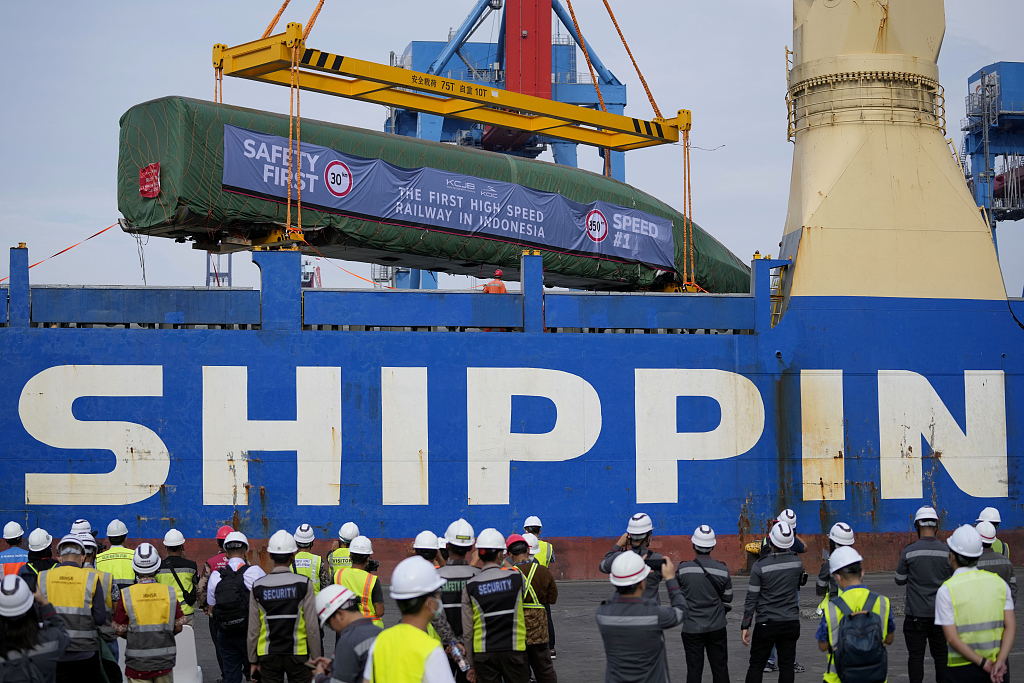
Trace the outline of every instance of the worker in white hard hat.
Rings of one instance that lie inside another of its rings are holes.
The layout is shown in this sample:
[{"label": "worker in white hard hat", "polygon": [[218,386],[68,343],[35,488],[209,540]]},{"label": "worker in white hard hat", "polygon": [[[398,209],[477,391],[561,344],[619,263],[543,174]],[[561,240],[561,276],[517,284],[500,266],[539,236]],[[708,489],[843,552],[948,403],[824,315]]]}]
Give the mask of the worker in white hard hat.
[{"label": "worker in white hard hat", "polygon": [[[480,573],[480,569],[470,564],[467,557],[473,549],[476,540],[473,526],[461,518],[450,524],[445,533],[449,554],[449,558],[445,566],[438,569],[438,575],[446,581],[441,588],[441,596],[445,614],[459,644],[464,642],[465,636],[463,632],[462,613],[462,595],[467,582]],[[466,682],[466,675],[453,664],[452,671],[459,683]]]},{"label": "worker in white hard hat", "polygon": [[[526,652],[533,679],[537,683],[557,683],[557,675],[553,665],[548,641],[549,633],[546,607],[557,602],[558,590],[555,580],[550,570],[536,560],[536,554],[531,547],[531,542],[524,535],[514,534],[505,539],[510,565],[523,575],[525,595],[523,604],[526,632]],[[535,545],[538,539],[532,534],[527,534]]]},{"label": "worker in white hard hat", "polygon": [[[98,550],[98,543],[93,535],[89,532],[82,532],[75,535],[80,539],[85,550],[85,554],[82,566],[86,568],[94,569],[98,577],[104,593],[107,618],[105,623],[97,628],[101,638],[110,651],[112,659],[116,660],[119,655],[119,647],[118,636],[113,621],[116,606],[121,599],[121,590],[113,580],[112,576],[108,573],[95,569],[95,562]],[[106,658],[102,658],[105,669],[111,669],[111,662]]]},{"label": "worker in white hard hat", "polygon": [[167,555],[163,560],[156,576],[157,582],[171,587],[175,592],[178,603],[185,617],[185,624],[193,627],[195,606],[198,600],[198,591],[197,586],[199,570],[196,562],[188,559],[184,556],[185,539],[182,533],[176,529],[170,529],[164,536],[163,542]]},{"label": "worker in white hard hat", "polygon": [[493,527],[481,531],[476,540],[476,547],[483,565],[479,574],[467,580],[462,596],[462,630],[467,662],[472,666],[467,678],[484,683],[499,683],[503,677],[506,683],[529,683],[530,671],[526,653],[526,638],[523,600],[524,578],[519,572],[501,564],[506,545],[505,537]]},{"label": "worker in white hard hat", "polygon": [[[823,597],[819,607],[822,611],[829,601],[839,594],[839,587],[835,580],[828,558],[822,562],[816,584],[816,595]],[[849,547],[854,545],[854,534],[851,526],[843,522],[837,522],[831,528],[828,535],[829,541],[829,557],[840,547]]]},{"label": "worker in white hard hat", "polygon": [[17,574],[28,561],[28,552],[23,547],[24,530],[18,522],[10,521],[4,527],[3,534],[6,547],[0,554],[0,568],[2,576]]},{"label": "worker in white hard hat", "polygon": [[[991,523],[997,531],[1001,521],[1001,516],[997,508],[991,507],[985,507],[978,516],[977,522],[987,521]],[[996,552],[1002,554],[1009,559],[1009,548],[1007,544],[997,538],[992,542],[992,549]]]},{"label": "worker in white hard hat", "polygon": [[370,647],[362,679],[376,683],[387,683],[393,681],[414,681],[426,683],[453,683],[454,679],[441,643],[429,634],[431,621],[443,609],[439,590],[444,582],[430,562],[419,556],[412,556],[400,562],[393,573],[390,588],[390,596],[395,600],[402,615],[400,623],[381,632]]},{"label": "worker in white hard hat", "polygon": [[123,589],[114,614],[114,626],[120,636],[126,639],[124,676],[130,681],[152,681],[156,683],[172,683],[176,656],[175,634],[181,632],[186,620],[173,587],[158,582],[156,577],[161,565],[161,559],[157,550],[153,545],[143,542],[134,550],[132,564],[138,582]]},{"label": "worker in white hard hat", "polygon": [[96,568],[112,575],[114,582],[121,589],[131,585],[135,582],[135,576],[132,566],[133,551],[124,545],[128,532],[126,525],[120,519],[114,519],[107,525],[107,539],[110,547],[96,556]]},{"label": "worker in white hard hat", "polygon": [[341,527],[338,533],[338,547],[330,552],[326,558],[332,577],[336,575],[338,570],[343,567],[351,567],[350,552],[350,543],[361,534],[358,527],[354,522],[346,522]]},{"label": "worker in white hard hat", "polygon": [[316,602],[321,630],[332,630],[338,635],[333,657],[329,658],[325,656],[315,660],[314,683],[328,683],[332,681],[349,681],[361,683],[370,647],[382,630],[361,614],[359,606],[359,597],[349,589],[336,585],[328,585],[317,595]]},{"label": "worker in white hard hat", "polygon": [[796,661],[796,643],[800,636],[799,587],[805,583],[807,578],[800,559],[792,549],[796,539],[796,532],[788,523],[775,521],[768,535],[771,551],[768,555],[757,560],[751,570],[741,624],[743,644],[751,648],[746,679],[747,683],[760,683],[772,650],[777,650],[780,683],[793,683]]},{"label": "worker in white hard hat", "polygon": [[1008,679],[1007,662],[1015,640],[1016,624],[1014,613],[1014,603],[1009,586],[995,574],[977,569],[978,558],[983,554],[982,538],[974,527],[964,525],[954,531],[947,541],[953,575],[942,584],[936,595],[934,620],[936,625],[941,627],[949,647],[947,679],[950,683],[1001,683]]},{"label": "worker in white hard hat", "polygon": [[107,613],[104,591],[96,572],[82,567],[85,556],[85,549],[78,535],[67,535],[57,543],[58,566],[42,572],[39,576],[39,589],[43,597],[50,602],[63,620],[71,640],[65,653],[57,661],[57,680],[87,683],[106,683],[99,654],[100,640],[97,628],[107,622]]},{"label": "worker in white hard hat", "polygon": [[[541,539],[542,523],[538,516],[529,516],[524,523],[524,535],[533,535],[538,541],[536,553],[531,550],[531,554],[538,563],[549,568],[556,560],[553,545]],[[549,634],[548,642],[552,659],[556,659],[557,655],[555,647],[555,629],[550,604],[545,607],[547,613]]]},{"label": "worker in white hard hat", "polygon": [[843,678],[860,680],[885,681],[887,677],[887,654],[881,646],[874,651],[861,650],[857,652],[856,671],[850,670],[845,658],[841,655],[837,659],[834,653],[842,648],[844,630],[840,629],[844,620],[856,615],[858,629],[864,629],[870,621],[881,633],[882,642],[886,647],[894,642],[895,628],[889,599],[868,589],[863,583],[863,557],[849,545],[841,545],[830,554],[829,568],[840,590],[839,594],[828,602],[815,636],[820,650],[828,654],[824,683],[841,683]]},{"label": "worker in white hard hat", "polygon": [[717,543],[715,532],[709,525],[701,525],[694,530],[690,540],[695,554],[694,560],[678,564],[675,575],[688,607],[688,614],[683,623],[681,633],[686,658],[688,683],[699,683],[702,679],[706,654],[711,670],[713,683],[729,683],[726,615],[731,609],[733,594],[731,578],[727,564],[711,558],[711,554]]},{"label": "worker in white hard hat", "polygon": [[670,607],[661,606],[654,599],[646,597],[648,576],[653,572],[650,563],[634,552],[627,551],[617,554],[610,569],[610,581],[615,588],[614,596],[602,602],[596,612],[596,620],[603,641],[606,658],[605,682],[660,683],[669,681],[669,676],[663,631],[682,624],[689,610],[674,574],[676,568],[669,558],[662,557],[660,571],[669,578],[665,581]]},{"label": "worker in white hard hat", "polygon": [[610,574],[613,562],[623,552],[632,551],[641,556],[652,570],[646,576],[646,589],[644,597],[660,602],[659,587],[663,579],[661,572],[663,558],[662,554],[651,551],[649,547],[653,536],[653,522],[647,513],[637,513],[632,516],[628,523],[626,532],[622,535],[602,560],[598,570],[605,574]]},{"label": "worker in white hard hat", "polygon": [[350,589],[359,596],[363,615],[372,619],[379,628],[383,628],[382,617],[385,611],[382,588],[377,576],[371,572],[376,568],[370,565],[373,549],[371,539],[360,535],[353,539],[348,548],[351,566],[341,566],[334,575],[334,583]]},{"label": "worker in white hard hat", "polygon": [[915,514],[914,525],[919,539],[903,548],[894,577],[897,585],[906,586],[905,613],[903,631],[908,652],[908,665],[909,683],[923,683],[925,651],[929,648],[935,667],[935,680],[939,683],[946,683],[946,663],[948,658],[946,642],[941,626],[934,623],[935,597],[939,588],[952,574],[948,559],[948,548],[937,536],[939,516],[932,506],[921,506]]},{"label": "worker in white hard hat", "polygon": [[[780,512],[775,521],[783,522],[792,528],[795,532],[797,528],[797,516],[794,510],[787,508]],[[795,554],[804,554],[807,548],[805,543],[799,534],[795,534],[794,543],[791,549]],[[772,552],[770,541],[767,535],[762,541],[759,557],[764,557]]]},{"label": "worker in white hard hat", "polygon": [[432,532],[428,530],[423,530],[415,538],[413,544],[413,553],[420,556],[429,561],[436,567],[444,566],[445,562],[439,551],[438,537]]},{"label": "worker in white hard hat", "polygon": [[310,524],[301,524],[293,534],[298,550],[295,556],[293,571],[310,579],[317,594],[325,587],[332,584],[333,576],[328,562],[318,555],[312,553],[312,547],[315,540],[315,532]]},{"label": "worker in white hard hat", "polygon": [[29,533],[28,544],[28,562],[19,570],[18,575],[24,579],[30,591],[34,592],[38,584],[38,577],[41,572],[56,566],[57,561],[53,559],[52,546],[52,536],[44,529],[38,528]]},{"label": "worker in white hard hat", "polygon": [[243,533],[234,530],[225,537],[223,545],[227,561],[226,565],[212,573],[208,582],[206,600],[212,611],[212,619],[217,622],[217,640],[224,683],[241,683],[244,669],[248,670],[250,661],[248,656],[247,639],[250,614],[251,590],[256,580],[266,575],[258,565],[249,565],[246,559],[250,544]]},{"label": "worker in white hard hat", "polygon": [[206,603],[207,588],[212,575],[227,565],[227,559],[224,549],[224,542],[228,535],[234,531],[233,527],[228,525],[221,525],[215,533],[215,539],[220,551],[205,562],[196,588],[197,592],[197,606],[207,614],[210,634],[214,647],[219,669],[221,673],[220,677],[224,679],[222,661],[217,634],[217,621],[212,618],[212,607]]},{"label": "worker in white hard hat", "polygon": [[320,628],[314,588],[310,578],[292,572],[292,564],[298,549],[294,536],[286,530],[279,530],[269,538],[267,551],[274,565],[271,573],[257,580],[252,586],[249,615],[247,647],[252,676],[259,672],[263,683],[284,683],[286,675],[289,681],[308,681],[311,676],[305,662],[320,658],[322,653]]},{"label": "worker in white hard hat", "polygon": [[33,591],[20,576],[6,575],[0,582],[0,637],[0,681],[34,680],[40,683],[55,683],[58,659],[64,654],[70,642],[70,637],[63,621],[54,608],[38,590]]},{"label": "worker in white hard hat", "polygon": [[975,527],[982,539],[983,547],[983,553],[978,562],[977,568],[996,573],[1010,586],[1012,598],[1016,601],[1017,581],[1011,560],[1005,555],[994,550],[993,545],[996,540],[996,530],[994,525],[986,520],[977,523]]}]

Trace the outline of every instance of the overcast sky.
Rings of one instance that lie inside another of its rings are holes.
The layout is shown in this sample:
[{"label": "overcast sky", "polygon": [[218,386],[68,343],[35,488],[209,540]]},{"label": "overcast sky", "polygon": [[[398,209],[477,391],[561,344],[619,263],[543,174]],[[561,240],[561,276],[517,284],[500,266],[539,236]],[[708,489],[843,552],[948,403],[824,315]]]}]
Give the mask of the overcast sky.
[{"label": "overcast sky", "polygon": [[[6,3],[2,31],[9,62],[2,73],[3,163],[0,167],[0,246],[28,242],[33,263],[117,221],[116,184],[118,118],[134,104],[170,94],[213,99],[212,44],[237,44],[259,37],[280,4],[278,0],[75,2]],[[711,151],[693,152],[694,218],[745,261],[757,250],[775,255],[785,220],[793,149],[786,139],[784,45],[793,45],[791,0],[718,0],[714,2],[611,0],[618,19],[662,111],[694,110],[693,144]],[[400,53],[411,40],[446,40],[449,28],[459,25],[475,0],[391,0],[387,2],[328,0],[310,37],[310,46],[385,64],[391,50]],[[952,136],[958,141],[968,75],[994,61],[1024,61],[1019,31],[1024,22],[1024,4],[1018,0],[947,0],[947,32],[939,64]],[[143,284],[137,241],[116,228],[32,270],[33,283],[96,284]],[[654,114],[600,1],[577,0],[574,4],[584,35],[611,70],[629,87],[628,115],[650,119]],[[681,148],[665,146],[627,153],[627,182],[681,209]],[[148,285],[204,285],[205,255],[189,246],[154,237],[142,248]],[[379,130],[386,114],[381,106],[310,94],[303,96],[303,116]],[[287,113],[288,89],[227,78],[225,102]],[[1009,296],[1020,296],[1024,282],[1024,224],[1003,223],[999,243]],[[235,286],[258,286],[258,272],[247,253],[235,255]],[[367,284],[324,262],[321,266],[324,287],[355,287]],[[281,21],[305,21],[316,2],[295,0]],[[601,167],[595,150],[580,147],[580,164],[593,171]],[[442,285],[466,287],[469,279],[444,277]],[[341,264],[353,272],[368,276],[366,264]],[[488,22],[478,36],[498,33]],[[0,277],[7,274],[6,255],[0,261]]]}]

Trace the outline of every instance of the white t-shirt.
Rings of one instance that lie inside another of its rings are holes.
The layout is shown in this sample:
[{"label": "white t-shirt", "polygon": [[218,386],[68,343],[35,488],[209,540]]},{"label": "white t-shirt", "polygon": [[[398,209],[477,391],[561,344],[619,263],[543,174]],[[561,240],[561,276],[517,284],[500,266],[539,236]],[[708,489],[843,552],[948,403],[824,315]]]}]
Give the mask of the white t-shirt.
[{"label": "white t-shirt", "polygon": [[[448,657],[439,644],[427,657],[422,683],[455,683],[448,661]],[[373,664],[374,650],[376,642],[374,642],[368,652],[367,661],[363,674],[364,679],[373,681]]]},{"label": "white t-shirt", "polygon": [[[949,587],[944,584],[938,590],[936,596],[934,625],[955,625],[955,618],[953,605]],[[1014,604],[1009,586],[1004,584],[1006,590],[1004,610],[1012,611],[1014,608]],[[971,571],[978,571],[976,567],[962,567],[955,570],[954,576],[963,573]]]},{"label": "white t-shirt", "polygon": [[[247,589],[251,590],[255,581],[265,576],[265,572],[257,565],[251,565],[243,575],[243,582]],[[216,604],[215,595],[215,590],[221,579],[219,570],[213,572],[209,579],[207,589],[207,604],[212,607]],[[235,571],[246,562],[243,558],[229,558],[228,565]]]}]

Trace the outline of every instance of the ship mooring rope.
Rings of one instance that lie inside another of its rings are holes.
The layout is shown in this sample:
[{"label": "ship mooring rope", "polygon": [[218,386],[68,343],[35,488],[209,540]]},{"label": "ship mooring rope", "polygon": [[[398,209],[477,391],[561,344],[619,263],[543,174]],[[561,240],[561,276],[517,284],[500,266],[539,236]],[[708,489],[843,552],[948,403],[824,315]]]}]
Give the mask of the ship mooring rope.
[{"label": "ship mooring rope", "polygon": [[[33,264],[29,265],[29,269],[33,268],[62,254],[100,235],[117,226],[118,222],[95,233],[76,243],[57,252],[52,255]],[[0,279],[0,283],[9,279],[9,275]]]}]

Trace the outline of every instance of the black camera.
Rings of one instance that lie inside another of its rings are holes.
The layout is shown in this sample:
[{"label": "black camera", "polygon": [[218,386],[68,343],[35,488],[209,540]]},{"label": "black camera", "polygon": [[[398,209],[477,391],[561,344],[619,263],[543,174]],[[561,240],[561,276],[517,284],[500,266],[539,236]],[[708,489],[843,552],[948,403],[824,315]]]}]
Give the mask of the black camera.
[{"label": "black camera", "polygon": [[366,567],[366,571],[371,572],[375,572],[380,568],[380,563],[375,560],[371,559],[367,561]]},{"label": "black camera", "polygon": [[663,568],[665,557],[659,553],[651,553],[644,561],[651,570],[661,572]]}]

